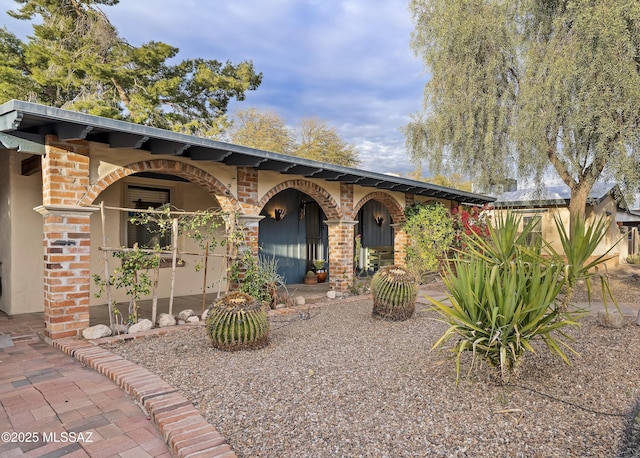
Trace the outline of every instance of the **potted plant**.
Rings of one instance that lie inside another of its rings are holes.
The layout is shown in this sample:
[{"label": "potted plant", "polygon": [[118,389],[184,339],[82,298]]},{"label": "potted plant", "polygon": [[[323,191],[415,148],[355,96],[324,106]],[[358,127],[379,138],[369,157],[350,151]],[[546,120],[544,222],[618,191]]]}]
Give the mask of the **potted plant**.
[{"label": "potted plant", "polygon": [[309,270],[304,277],[304,284],[317,284],[318,280],[316,274],[311,270]]},{"label": "potted plant", "polygon": [[325,261],[322,259],[317,259],[313,261],[314,266],[316,270],[317,282],[321,283],[325,282],[327,277],[327,273],[325,269],[324,270],[325,265]]}]

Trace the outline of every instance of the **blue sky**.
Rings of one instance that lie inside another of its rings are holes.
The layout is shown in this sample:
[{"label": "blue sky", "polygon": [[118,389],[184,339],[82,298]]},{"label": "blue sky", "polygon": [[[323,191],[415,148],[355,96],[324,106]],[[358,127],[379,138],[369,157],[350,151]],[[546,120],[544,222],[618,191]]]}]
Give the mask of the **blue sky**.
[{"label": "blue sky", "polygon": [[[419,58],[415,57],[409,46],[410,36],[413,29],[407,0],[251,0],[215,1],[123,0],[119,5],[102,8],[123,37],[134,46],[150,41],[162,41],[181,49],[177,59],[199,57],[236,63],[251,59],[257,71],[263,72],[263,82],[257,90],[249,92],[244,102],[231,104],[230,110],[253,107],[276,112],[295,128],[303,117],[319,117],[335,128],[343,139],[357,147],[364,169],[379,172],[406,172],[413,169],[405,149],[402,128],[409,120],[409,116],[420,109],[427,75]],[[30,32],[29,24],[3,15],[2,24],[21,37]],[[16,8],[18,4],[10,0],[0,0],[2,12]]]}]

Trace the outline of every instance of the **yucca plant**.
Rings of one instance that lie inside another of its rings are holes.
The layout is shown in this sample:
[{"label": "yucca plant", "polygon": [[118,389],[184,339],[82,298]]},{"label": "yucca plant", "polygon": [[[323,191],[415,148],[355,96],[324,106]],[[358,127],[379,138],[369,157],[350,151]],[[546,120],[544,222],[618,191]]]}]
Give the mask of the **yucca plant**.
[{"label": "yucca plant", "polygon": [[561,336],[567,337],[560,329],[566,326],[578,324],[571,315],[558,308],[556,302],[563,285],[565,266],[559,257],[542,255],[540,246],[526,247],[526,235],[532,230],[532,226],[526,226],[520,231],[520,217],[512,215],[498,218],[489,228],[490,236],[487,240],[473,235],[467,236],[465,252],[458,252],[443,279],[448,291],[449,303],[429,298],[435,308],[449,325],[448,330],[436,342],[432,348],[444,346],[451,338],[458,337],[452,349],[455,354],[457,374],[459,378],[461,357],[464,352],[472,351],[474,361],[480,358],[499,368],[502,380],[508,381],[513,371],[520,363],[527,351],[534,351],[532,341],[537,338],[542,339],[550,351],[568,363],[568,358],[563,348],[572,350],[564,341],[556,338],[553,331],[558,331]]},{"label": "yucca plant", "polygon": [[[556,215],[554,220],[560,239],[566,264],[564,277],[566,289],[566,293],[562,302],[562,307],[566,309],[569,305],[575,292],[575,288],[579,281],[584,281],[586,287],[589,300],[591,299],[591,279],[597,277],[600,281],[602,297],[606,312],[608,313],[607,300],[611,299],[620,312],[619,306],[611,291],[606,273],[606,262],[614,257],[609,254],[619,240],[604,253],[596,257],[592,256],[596,249],[607,233],[611,223],[610,217],[602,216],[591,225],[587,225],[584,217],[580,216],[571,218],[569,231],[567,231],[561,219]],[[562,256],[550,248],[554,256]],[[605,270],[604,274],[599,271],[602,266]]]},{"label": "yucca plant", "polygon": [[373,298],[373,315],[386,319],[397,321],[401,321],[409,319],[414,314],[417,295],[417,284],[416,277],[404,267],[392,265],[381,268],[373,277],[371,281],[371,291]]},{"label": "yucca plant", "polygon": [[268,344],[270,327],[270,322],[266,311],[259,301],[247,294],[239,291],[235,291],[226,295],[217,301],[211,307],[206,322],[206,330],[214,347],[226,351],[263,348]]}]

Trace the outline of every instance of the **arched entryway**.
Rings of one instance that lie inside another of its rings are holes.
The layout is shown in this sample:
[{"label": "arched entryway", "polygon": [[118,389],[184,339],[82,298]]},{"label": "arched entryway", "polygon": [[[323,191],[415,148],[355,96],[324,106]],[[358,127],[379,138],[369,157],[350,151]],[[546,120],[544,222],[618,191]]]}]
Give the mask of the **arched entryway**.
[{"label": "arched entryway", "polygon": [[[354,208],[354,218],[358,223],[354,229],[354,236],[357,241],[354,247],[354,258],[357,262],[355,268],[360,273],[371,273],[386,265],[395,264],[402,256],[401,254],[404,250],[404,246],[398,247],[396,241],[401,230],[397,225],[405,222],[404,214],[401,206],[393,197],[386,193],[380,192],[372,192],[359,201]],[[396,249],[400,248],[400,256]]]},{"label": "arched entryway", "polygon": [[320,259],[327,261],[328,257],[328,229],[324,222],[327,218],[319,204],[309,195],[296,189],[287,189],[277,193],[265,204],[260,213],[264,218],[260,221],[259,232],[259,244],[261,256],[274,257],[278,262],[278,273],[283,276],[287,284],[301,283],[306,272],[313,268],[313,260]]}]

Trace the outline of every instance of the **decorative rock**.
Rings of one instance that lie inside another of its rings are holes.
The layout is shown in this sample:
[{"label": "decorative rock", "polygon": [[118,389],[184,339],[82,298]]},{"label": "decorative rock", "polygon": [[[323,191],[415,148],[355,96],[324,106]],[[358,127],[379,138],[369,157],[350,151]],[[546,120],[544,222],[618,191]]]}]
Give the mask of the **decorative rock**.
[{"label": "decorative rock", "polygon": [[210,310],[210,308],[208,308],[202,313],[201,320],[202,321],[206,321],[207,318]]},{"label": "decorative rock", "polygon": [[295,298],[296,304],[297,305],[305,305],[305,298],[302,296],[298,296]]},{"label": "decorative rock", "polygon": [[178,320],[177,323],[178,325],[182,325],[186,323],[184,320]]},{"label": "decorative rock", "polygon": [[329,290],[331,291],[327,291],[326,296],[327,294],[327,298],[331,299],[335,299],[336,297],[336,291],[334,290]]},{"label": "decorative rock", "polygon": [[281,309],[286,308],[286,304],[282,303],[279,303],[275,305],[275,309]]},{"label": "decorative rock", "polygon": [[186,321],[188,323],[198,323],[200,321],[199,317],[194,315],[187,318]]},{"label": "decorative rock", "polygon": [[147,319],[143,319],[129,327],[128,333],[131,334],[138,332],[149,330],[152,328],[152,324],[151,320]]},{"label": "decorative rock", "polygon": [[195,315],[194,311],[191,309],[186,309],[179,312],[178,316],[178,320],[187,321],[188,318]]},{"label": "decorative rock", "polygon": [[111,329],[107,326],[102,324],[97,325],[86,328],[82,331],[82,334],[85,339],[96,339],[104,337],[110,336],[112,333]]},{"label": "decorative rock", "polygon": [[114,335],[122,334],[126,334],[128,331],[128,326],[125,324],[113,324],[111,328]]},{"label": "decorative rock", "polygon": [[176,324],[176,320],[174,316],[169,314],[163,313],[159,315],[158,321],[158,325],[159,327],[163,327],[172,326]]},{"label": "decorative rock", "polygon": [[597,315],[598,323],[602,326],[612,328],[622,328],[624,324],[624,316],[620,313],[616,311],[607,313],[605,310],[599,310]]}]

